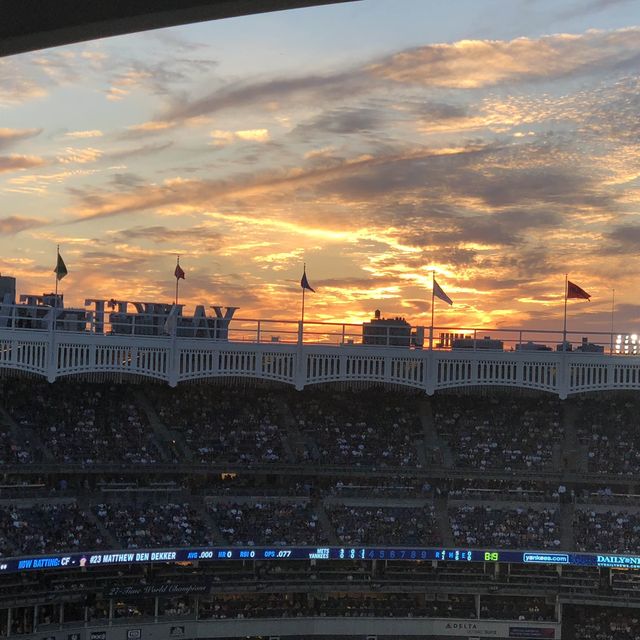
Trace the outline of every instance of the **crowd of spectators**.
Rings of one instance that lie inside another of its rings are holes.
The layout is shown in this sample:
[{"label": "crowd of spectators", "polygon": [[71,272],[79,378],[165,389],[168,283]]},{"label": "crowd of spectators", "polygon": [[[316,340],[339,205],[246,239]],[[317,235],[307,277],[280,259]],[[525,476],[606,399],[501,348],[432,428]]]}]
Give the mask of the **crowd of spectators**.
[{"label": "crowd of spectators", "polygon": [[608,511],[604,512],[576,509],[574,517],[574,534],[577,549],[584,551],[600,551],[637,553],[640,546],[640,513],[620,511]]},{"label": "crowd of spectators", "polygon": [[421,426],[416,403],[408,398],[398,401],[397,395],[386,392],[368,390],[357,392],[324,392],[315,391],[292,397],[291,410],[297,422],[298,429],[305,434],[316,446],[313,451],[324,462],[335,464],[378,467],[397,466],[416,466],[419,462],[415,442],[421,435]]},{"label": "crowd of spectators", "polygon": [[293,545],[311,545],[327,543],[329,537],[319,524],[317,516],[307,502],[259,501],[259,502],[211,504],[209,508],[224,538],[231,544],[254,546],[255,545],[273,545],[278,546]]},{"label": "crowd of spectators", "polygon": [[325,597],[307,598],[305,594],[265,594],[259,596],[251,595],[219,597],[211,598],[201,602],[200,619],[256,618],[329,617],[353,618],[372,617],[390,617],[401,618],[424,617],[476,619],[474,599],[472,595],[449,595],[447,600],[426,600],[412,594],[381,594],[376,596],[343,594],[329,595]]},{"label": "crowd of spectators", "polygon": [[480,616],[481,619],[505,619],[523,621],[549,621],[555,619],[555,609],[554,605],[546,603],[544,598],[536,597],[515,597],[492,596],[488,597],[481,597]]},{"label": "crowd of spectators", "polygon": [[640,437],[638,417],[640,413],[640,402],[636,396],[627,394],[607,394],[606,398],[601,396],[578,399],[578,415],[576,427],[578,437],[588,448],[588,470],[593,473],[610,474],[624,476],[634,476],[640,472]]},{"label": "crowd of spectators", "polygon": [[552,509],[508,508],[497,509],[490,506],[477,506],[465,505],[456,509],[450,509],[450,521],[455,544],[459,546],[470,547],[512,548],[518,549],[533,548],[558,548],[560,544],[560,535],[557,511]]},{"label": "crowd of spectators", "polygon": [[[175,389],[154,385],[102,384],[60,380],[53,385],[34,379],[7,378],[0,380],[0,404],[16,423],[21,435],[0,415],[0,464],[25,464],[50,461],[88,465],[103,463],[152,464],[167,459],[179,460],[183,452],[155,435],[144,411],[138,406],[136,394],[146,395],[165,427],[179,431],[196,462],[258,463],[304,461],[375,468],[416,467],[430,463],[434,449],[423,450],[424,433],[417,400],[413,395],[371,389],[358,391],[314,389],[301,393],[279,389],[255,389],[207,384],[183,385]],[[453,457],[454,466],[479,471],[494,469],[516,473],[521,470],[545,472],[561,466],[561,446],[564,436],[559,399],[529,396],[440,394],[431,399],[435,428]],[[632,478],[640,471],[640,432],[637,428],[640,400],[629,394],[608,394],[600,397],[574,398],[576,435],[588,452],[588,471]],[[300,433],[302,443],[292,447],[289,428]],[[444,464],[444,450],[438,449],[441,455],[438,464]],[[530,497],[523,489],[522,499]]]},{"label": "crowd of spectators", "polygon": [[[211,502],[208,507],[213,525],[191,504],[155,504],[104,503],[94,507],[94,514],[115,542],[104,538],[91,515],[73,503],[54,500],[29,506],[0,506],[0,555],[40,554],[58,551],[91,550],[116,545],[122,548],[210,545],[223,539],[231,545],[321,545],[332,539],[349,546],[368,544],[412,546],[438,546],[442,544],[443,535],[432,503],[416,506],[356,506],[336,503],[334,498],[324,507],[328,520],[321,520],[307,497],[295,500],[273,497],[242,502]],[[551,549],[560,547],[559,514],[555,508],[496,507],[495,503],[481,506],[470,504],[449,507],[449,519],[454,545],[461,547],[482,548]],[[640,546],[640,513],[633,511],[599,511],[576,508],[573,523],[576,550],[590,552],[635,553]],[[219,533],[210,531],[214,525]]]},{"label": "crowd of spectators", "polygon": [[455,395],[441,395],[432,400],[435,425],[439,433],[449,444],[454,454],[456,466],[480,469],[498,468],[510,471],[521,469],[540,470],[551,467],[553,460],[553,446],[562,442],[563,434],[559,409],[559,401],[555,399],[500,396],[486,397]]},{"label": "crowd of spectators", "polygon": [[417,507],[357,506],[333,505],[326,508],[327,513],[341,543],[346,545],[377,544],[419,545],[423,546],[440,545],[442,540],[432,503]]},{"label": "crowd of spectators", "polygon": [[29,441],[19,442],[13,435],[9,426],[0,424],[0,465],[25,464],[34,462],[34,449]]},{"label": "crowd of spectators", "polygon": [[0,507],[0,555],[5,556],[53,553],[60,551],[77,551],[104,547],[105,543],[96,526],[82,509],[75,504],[46,503],[28,507],[6,506]]},{"label": "crowd of spectators", "polygon": [[133,398],[133,389],[124,385],[105,385],[85,383],[58,382],[54,385],[37,381],[10,380],[2,382],[2,404],[20,427],[33,430],[42,442],[51,459],[61,463],[79,463],[86,465],[104,462],[117,462],[123,464],[150,464],[158,461],[157,451],[151,441],[152,430],[143,414],[137,408]]},{"label": "crowd of spectators", "polygon": [[277,394],[267,391],[247,390],[209,385],[190,385],[174,389],[149,387],[146,392],[152,400],[159,417],[167,427],[181,431],[187,444],[200,462],[239,462],[246,463],[286,461],[282,447]]},{"label": "crowd of spectators", "polygon": [[572,619],[570,625],[576,640],[637,640],[640,636],[640,614],[638,610],[597,607],[581,607],[573,612]]},{"label": "crowd of spectators", "polygon": [[196,510],[188,504],[144,504],[135,506],[122,504],[100,504],[95,509],[96,516],[122,547],[131,549],[148,547],[206,545],[213,545],[213,538]]}]

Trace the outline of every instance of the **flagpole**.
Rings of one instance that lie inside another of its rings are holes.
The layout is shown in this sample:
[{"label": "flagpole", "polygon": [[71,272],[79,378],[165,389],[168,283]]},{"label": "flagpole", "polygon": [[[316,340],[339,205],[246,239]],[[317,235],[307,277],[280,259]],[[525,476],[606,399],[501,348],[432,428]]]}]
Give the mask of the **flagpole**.
[{"label": "flagpole", "polygon": [[[305,301],[305,288],[303,285],[302,290],[302,301],[301,318],[302,326],[304,323]],[[306,272],[306,262],[303,267],[303,274],[307,273]]]},{"label": "flagpole", "polygon": [[[176,275],[176,284],[175,299],[175,303],[176,307],[178,305],[179,291],[179,282],[180,278]],[[178,254],[177,259],[177,266],[179,266],[179,260],[180,256]]]},{"label": "flagpole", "polygon": [[55,293],[56,307],[57,305],[58,283],[58,275],[57,268],[59,257],[59,245],[58,243],[57,248],[57,249],[56,270],[54,271],[55,275]]},{"label": "flagpole", "polygon": [[562,350],[566,352],[567,328],[567,307],[568,285],[568,274],[565,274],[565,284],[564,307],[564,312],[563,335],[563,346]]},{"label": "flagpole", "polygon": [[433,348],[433,342],[434,320],[434,305],[435,297],[434,293],[435,281],[435,270],[432,270],[432,288],[431,311],[431,315],[430,338],[430,345],[429,350],[431,351]]},{"label": "flagpole", "polygon": [[610,350],[610,354],[613,354],[614,338],[614,321],[615,299],[615,287],[612,290],[612,295],[611,318],[611,331]]}]

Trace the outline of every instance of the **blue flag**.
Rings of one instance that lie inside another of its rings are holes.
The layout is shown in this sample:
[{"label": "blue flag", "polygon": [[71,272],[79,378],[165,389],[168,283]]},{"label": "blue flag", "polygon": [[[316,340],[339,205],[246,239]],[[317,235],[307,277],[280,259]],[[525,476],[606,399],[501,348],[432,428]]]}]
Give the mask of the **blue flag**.
[{"label": "blue flag", "polygon": [[309,284],[306,274],[306,266],[303,271],[303,275],[301,279],[301,287],[315,293],[315,291]]}]

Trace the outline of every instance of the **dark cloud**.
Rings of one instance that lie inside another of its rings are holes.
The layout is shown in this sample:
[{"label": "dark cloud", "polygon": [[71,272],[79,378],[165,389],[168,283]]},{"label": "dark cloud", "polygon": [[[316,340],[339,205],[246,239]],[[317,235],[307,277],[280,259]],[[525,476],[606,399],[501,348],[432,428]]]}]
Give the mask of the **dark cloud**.
[{"label": "dark cloud", "polygon": [[333,134],[346,135],[367,133],[382,128],[387,118],[384,111],[370,108],[355,108],[351,109],[336,109],[325,112],[310,121],[298,125],[291,135],[303,138],[309,138],[320,135]]},{"label": "dark cloud", "polygon": [[443,154],[428,148],[417,151],[382,155],[368,162],[360,164],[333,176],[328,175],[321,188],[321,192],[338,194],[347,199],[370,201],[389,193],[400,192],[429,191],[434,197],[440,194],[443,198],[449,190],[451,181],[460,181],[456,173],[476,162],[491,149],[483,147],[470,146],[455,152]]},{"label": "dark cloud", "polygon": [[117,252],[113,252],[102,250],[89,250],[82,252],[78,260],[88,270],[96,269],[103,270],[108,269],[109,275],[112,278],[117,275],[122,275],[125,279],[133,274],[142,274],[148,269],[150,262],[150,257],[143,254]]},{"label": "dark cloud", "polygon": [[[70,193],[76,198],[78,212],[84,215],[83,220],[106,217],[184,203],[199,205],[226,198],[240,197],[244,194],[259,193],[263,195],[270,192],[286,198],[285,189],[309,191],[321,183],[326,183],[325,190],[336,190],[345,179],[337,176],[357,175],[371,167],[386,167],[386,173],[391,173],[407,184],[411,180],[418,181],[417,175],[403,176],[402,172],[408,153],[410,159],[418,160],[433,157],[434,152],[430,149],[400,150],[378,157],[368,156],[354,160],[330,160],[324,165],[311,167],[306,170],[284,167],[276,171],[270,170],[258,174],[251,172],[240,174],[228,180],[181,180],[165,185],[145,185],[127,192],[118,191],[70,189]],[[367,198],[378,192],[388,191],[382,186],[372,193],[367,192]],[[474,154],[474,149],[459,153]],[[364,175],[363,182],[372,179]],[[332,180],[337,180],[337,186],[333,186]]]},{"label": "dark cloud", "polygon": [[495,268],[506,269],[520,278],[527,278],[531,280],[539,279],[552,274],[561,272],[565,268],[566,263],[560,261],[557,255],[553,255],[552,247],[544,246],[523,246],[516,251],[508,252],[486,261],[486,268]]},{"label": "dark cloud", "polygon": [[289,105],[294,101],[304,101],[318,104],[337,99],[342,100],[347,96],[352,97],[356,94],[372,90],[372,79],[366,71],[357,70],[325,75],[312,75],[300,77],[275,79],[244,85],[239,84],[222,87],[203,97],[190,101],[187,96],[180,96],[173,107],[169,109],[162,115],[161,119],[167,121],[181,120],[215,113],[225,109],[242,108],[249,105],[255,107],[265,102],[285,102]]},{"label": "dark cloud", "polygon": [[111,183],[115,186],[119,188],[124,188],[129,189],[137,187],[144,184],[144,178],[136,174],[132,173],[115,173],[111,179]]},{"label": "dark cloud", "polygon": [[[201,300],[203,304],[218,304],[236,306],[241,308],[253,308],[269,303],[260,298],[259,292],[264,283],[248,273],[236,274],[210,274],[185,269],[187,273],[187,278],[183,284],[181,290],[193,299]],[[166,297],[171,297],[175,295],[175,288],[168,285],[165,292]],[[276,308],[276,313],[281,310]],[[241,313],[237,317],[243,317]]]},{"label": "dark cloud", "polygon": [[580,0],[575,6],[560,13],[556,16],[556,19],[561,20],[565,20],[589,15],[614,8],[618,6],[629,4],[630,2],[634,2],[637,0],[590,0],[588,1]]},{"label": "dark cloud", "polygon": [[12,155],[10,156],[0,156],[0,173],[16,171],[40,166],[46,163],[42,158],[35,156]]},{"label": "dark cloud", "polygon": [[103,159],[115,161],[135,157],[158,153],[172,146],[174,142],[169,141],[161,143],[144,145],[127,149],[118,150],[107,153],[102,156]]},{"label": "dark cloud", "polygon": [[120,231],[116,235],[116,240],[122,242],[133,240],[147,240],[156,243],[185,242],[189,244],[196,244],[205,246],[211,242],[219,243],[222,238],[221,234],[207,227],[200,225],[188,228],[174,229],[159,225],[157,226],[140,226]]},{"label": "dark cloud", "polygon": [[38,135],[42,132],[42,129],[14,129],[0,128],[0,149],[8,147],[20,141],[34,137]]},{"label": "dark cloud", "polygon": [[598,248],[598,253],[605,255],[636,254],[640,252],[640,225],[620,225],[604,235],[605,243]]},{"label": "dark cloud", "polygon": [[41,220],[35,218],[31,218],[19,216],[8,216],[10,217],[0,218],[0,235],[7,236],[13,235],[30,228],[41,226],[45,223]]},{"label": "dark cloud", "polygon": [[323,287],[338,288],[375,289],[381,287],[398,286],[397,279],[390,277],[372,277],[355,277],[333,278],[314,281],[314,287],[321,288]]},{"label": "dark cloud", "polygon": [[426,102],[416,110],[416,113],[421,120],[429,122],[438,121],[455,120],[467,117],[469,110],[467,106],[446,103]]},{"label": "dark cloud", "polygon": [[[521,245],[527,235],[537,229],[550,229],[561,224],[562,218],[558,214],[548,211],[505,211],[507,212],[470,215],[448,215],[445,220],[449,229],[444,231],[437,228],[431,230],[409,231],[403,235],[403,241],[411,245],[424,247],[434,244],[438,245],[456,243],[477,243],[489,245],[501,245],[506,246]],[[430,218],[426,216],[422,224],[431,222]],[[433,222],[437,225],[443,222],[441,218]],[[405,228],[411,229],[412,224],[408,224]]]},{"label": "dark cloud", "polygon": [[600,180],[590,166],[580,167],[568,156],[555,158],[555,150],[529,144],[503,146],[498,143],[479,145],[475,143],[443,155],[427,149],[422,152],[383,155],[337,175],[329,175],[316,190],[321,194],[337,196],[349,200],[377,203],[381,197],[401,197],[410,195],[423,200],[422,205],[430,208],[443,204],[473,199],[490,209],[505,209],[546,206],[555,211],[582,206],[604,210],[616,210],[617,206],[617,192],[602,187]]},{"label": "dark cloud", "polygon": [[585,205],[595,207],[606,207],[611,204],[612,196],[593,192],[594,182],[589,176],[581,175],[578,168],[562,167],[546,167],[538,170],[527,167],[522,169],[507,169],[496,171],[491,176],[477,174],[459,185],[461,191],[482,199],[489,207],[504,207],[532,203],[538,204],[547,202],[556,205],[564,203],[573,206]]}]

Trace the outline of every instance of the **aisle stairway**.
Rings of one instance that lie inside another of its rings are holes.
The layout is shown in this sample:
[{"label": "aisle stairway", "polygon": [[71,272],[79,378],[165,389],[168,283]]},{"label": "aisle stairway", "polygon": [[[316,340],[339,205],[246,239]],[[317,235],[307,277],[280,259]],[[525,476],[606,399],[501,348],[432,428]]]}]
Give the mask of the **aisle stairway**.
[{"label": "aisle stairway", "polygon": [[155,438],[155,443],[158,447],[164,461],[171,461],[172,457],[172,450],[175,450],[178,456],[184,460],[189,461],[193,461],[193,453],[185,441],[182,433],[176,430],[170,430],[161,420],[151,402],[141,389],[137,388],[134,393],[137,406],[144,412],[154,432]]},{"label": "aisle stairway", "polygon": [[562,405],[562,422],[564,430],[564,439],[561,460],[561,470],[572,472],[587,472],[587,448],[579,442],[577,436],[576,424],[578,417],[578,407],[570,400],[565,400]]},{"label": "aisle stairway", "polygon": [[454,546],[454,541],[448,511],[448,500],[446,496],[438,496],[434,499],[435,515],[442,538],[442,542],[443,546],[448,547]]},{"label": "aisle stairway", "polygon": [[190,505],[199,512],[198,514],[209,532],[215,545],[224,546],[228,545],[228,543],[223,536],[216,520],[212,513],[208,510],[206,501],[204,499],[194,496],[192,496],[190,500]]},{"label": "aisle stairway", "polygon": [[105,542],[104,548],[119,549],[123,546],[115,537],[104,525],[101,519],[97,517],[96,513],[94,511],[96,505],[92,503],[88,495],[80,495],[76,500],[76,502],[80,508],[84,511],[87,518],[90,522],[96,526],[102,537]]},{"label": "aisle stairway", "polygon": [[561,549],[566,551],[573,550],[575,546],[575,541],[573,524],[575,513],[575,507],[573,503],[569,502],[560,504],[560,519]]},{"label": "aisle stairway", "polygon": [[278,414],[283,430],[281,436],[283,447],[289,458],[289,462],[303,462],[306,458],[305,453],[308,448],[303,435],[298,428],[297,423],[287,402],[285,397],[279,397],[277,402]]},{"label": "aisle stairway", "polygon": [[330,545],[339,545],[340,543],[334,528],[324,508],[323,500],[319,498],[315,498],[312,503],[312,507],[318,518],[318,522],[321,528],[327,535]]},{"label": "aisle stairway", "polygon": [[437,466],[441,465],[447,468],[453,467],[454,459],[451,449],[446,441],[439,437],[435,424],[431,399],[427,396],[420,399],[419,410],[419,414],[424,436],[424,445],[426,460]]}]

